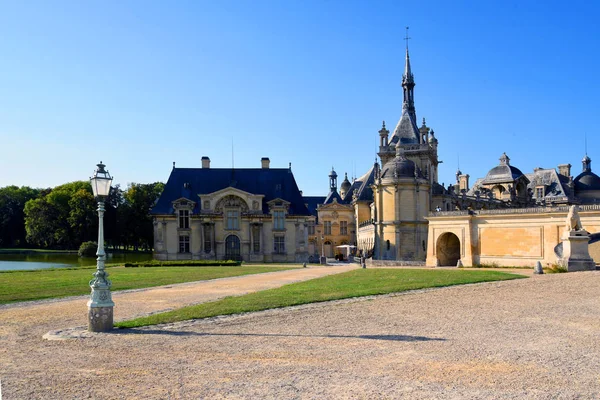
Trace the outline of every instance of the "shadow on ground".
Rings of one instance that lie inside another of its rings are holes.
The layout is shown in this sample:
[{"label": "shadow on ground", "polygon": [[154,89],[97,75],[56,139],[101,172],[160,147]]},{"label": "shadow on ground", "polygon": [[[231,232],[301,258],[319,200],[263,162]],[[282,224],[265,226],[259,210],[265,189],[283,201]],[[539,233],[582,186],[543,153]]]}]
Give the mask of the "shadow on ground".
[{"label": "shadow on ground", "polygon": [[415,341],[444,341],[447,339],[441,338],[434,338],[421,336],[399,335],[360,335],[356,336],[350,335],[310,335],[288,334],[273,334],[227,333],[210,333],[183,331],[152,329],[141,329],[131,328],[129,329],[117,329],[110,332],[110,334],[125,335],[133,335],[137,334],[156,335],[183,336],[225,336],[248,337],[280,337],[285,338],[289,337],[306,338],[341,338],[358,339],[377,340],[414,342]]}]

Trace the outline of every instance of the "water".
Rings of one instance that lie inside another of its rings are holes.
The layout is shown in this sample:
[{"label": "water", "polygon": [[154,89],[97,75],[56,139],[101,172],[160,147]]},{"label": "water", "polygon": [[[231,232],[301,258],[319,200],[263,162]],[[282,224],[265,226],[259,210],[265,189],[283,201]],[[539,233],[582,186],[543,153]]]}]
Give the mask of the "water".
[{"label": "water", "polygon": [[[31,270],[53,268],[92,266],[96,266],[96,258],[79,258],[77,254],[59,253],[40,253],[18,254],[6,254],[0,253],[0,271],[13,270]],[[119,263],[141,261],[146,261],[152,259],[152,255],[148,253],[118,253],[116,254],[108,253],[106,263]]]}]

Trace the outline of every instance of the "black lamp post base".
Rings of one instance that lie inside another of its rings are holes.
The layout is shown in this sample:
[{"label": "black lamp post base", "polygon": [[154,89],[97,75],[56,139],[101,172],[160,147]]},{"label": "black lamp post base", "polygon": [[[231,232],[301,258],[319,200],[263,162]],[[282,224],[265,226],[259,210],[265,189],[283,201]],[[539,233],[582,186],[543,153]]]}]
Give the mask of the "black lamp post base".
[{"label": "black lamp post base", "polygon": [[88,331],[93,332],[107,332],[113,329],[113,306],[109,307],[88,307]]}]

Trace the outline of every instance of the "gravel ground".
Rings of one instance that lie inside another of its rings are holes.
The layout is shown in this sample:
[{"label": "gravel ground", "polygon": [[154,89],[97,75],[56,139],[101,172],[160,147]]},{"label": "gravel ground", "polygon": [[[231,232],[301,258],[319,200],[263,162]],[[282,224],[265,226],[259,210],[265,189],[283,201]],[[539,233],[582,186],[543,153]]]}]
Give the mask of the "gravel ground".
[{"label": "gravel ground", "polygon": [[[76,340],[47,341],[40,338],[47,330],[82,324],[73,314],[74,301],[69,301],[0,308],[0,375],[4,399],[189,399],[499,399],[600,399],[600,272],[575,273],[534,276],[528,279],[418,291],[397,295],[324,303],[256,313],[99,334]],[[85,304],[78,300],[77,314],[85,313]],[[142,308],[129,313],[142,313]]]}]

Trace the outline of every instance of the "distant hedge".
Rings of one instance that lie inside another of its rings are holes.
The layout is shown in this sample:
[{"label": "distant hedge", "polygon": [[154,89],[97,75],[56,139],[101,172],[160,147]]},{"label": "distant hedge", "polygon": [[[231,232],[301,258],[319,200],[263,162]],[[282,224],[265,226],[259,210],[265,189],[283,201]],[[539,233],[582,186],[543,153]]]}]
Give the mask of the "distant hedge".
[{"label": "distant hedge", "polygon": [[225,260],[221,261],[209,260],[182,260],[172,261],[150,260],[152,261],[135,262],[125,263],[124,266],[128,268],[141,267],[162,267],[175,266],[179,267],[184,266],[241,266],[242,262],[240,261]]},{"label": "distant hedge", "polygon": [[78,256],[81,257],[95,257],[97,252],[98,246],[97,242],[92,241],[88,241],[82,243],[78,251]]}]

